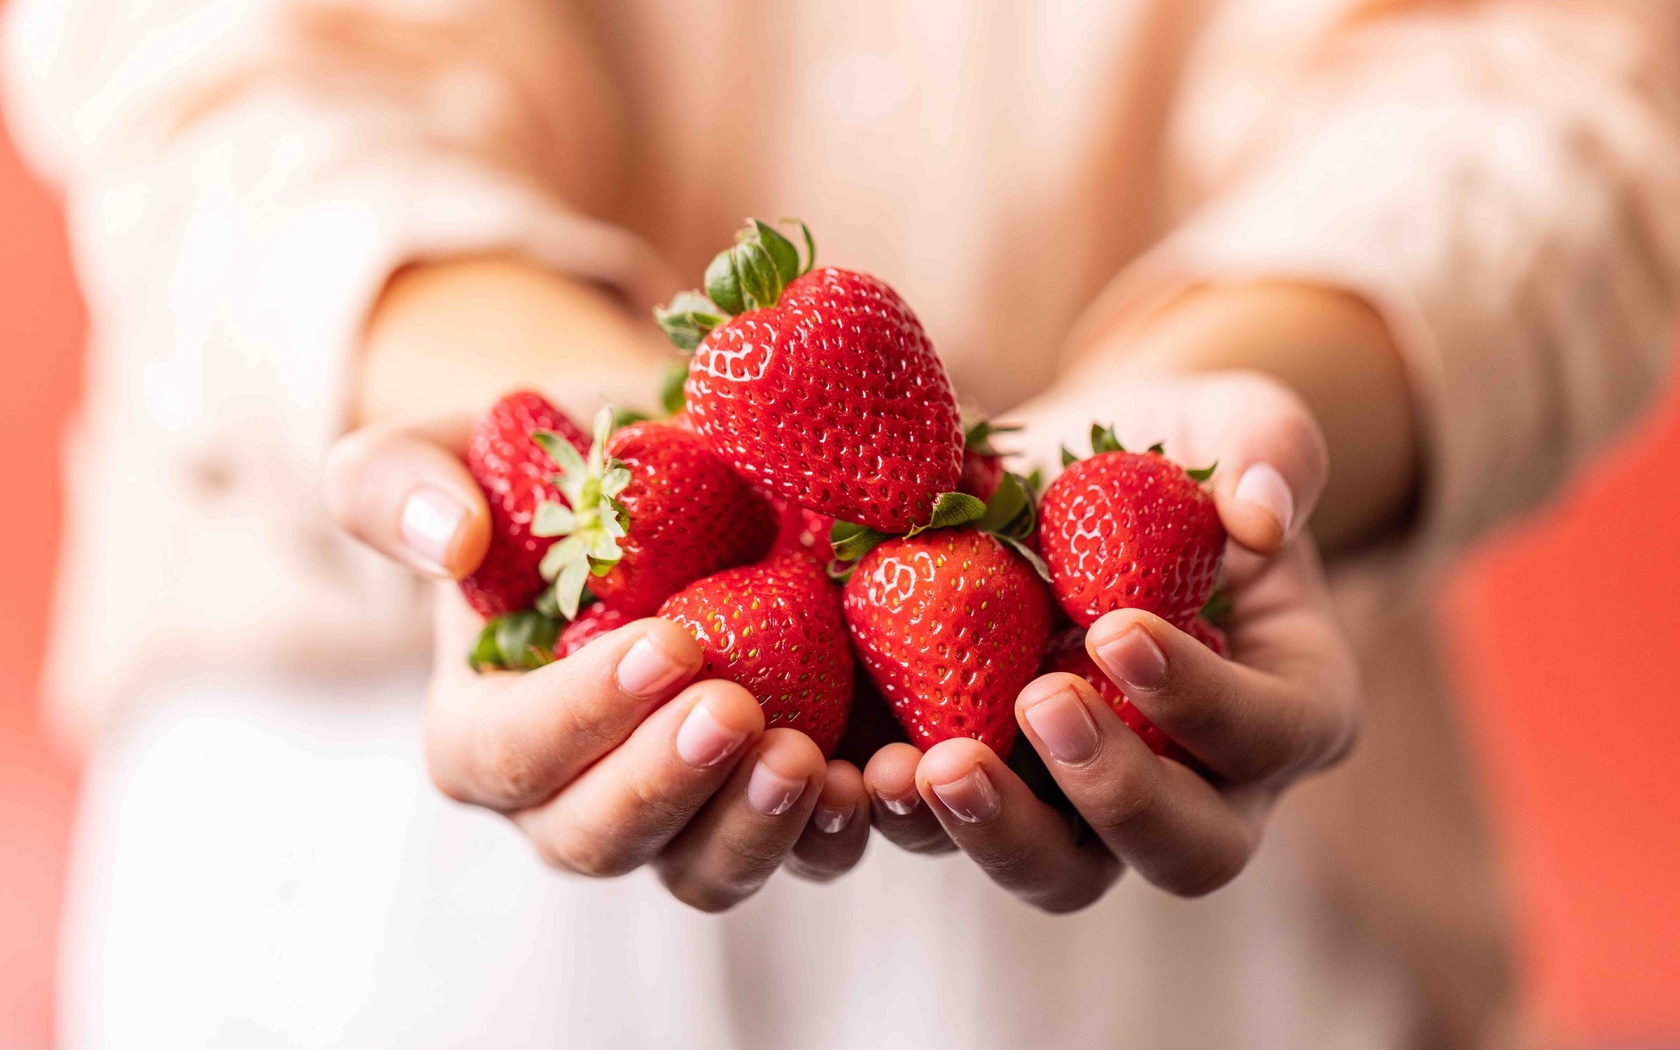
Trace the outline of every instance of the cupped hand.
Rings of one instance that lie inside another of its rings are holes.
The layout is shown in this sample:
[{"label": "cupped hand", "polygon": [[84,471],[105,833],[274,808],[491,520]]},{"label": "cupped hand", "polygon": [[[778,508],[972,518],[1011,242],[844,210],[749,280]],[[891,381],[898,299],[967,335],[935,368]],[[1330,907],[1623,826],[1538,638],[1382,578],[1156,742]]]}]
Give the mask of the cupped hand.
[{"label": "cupped hand", "polygon": [[1113,423],[1123,444],[1139,450],[1162,441],[1169,457],[1190,467],[1219,464],[1209,485],[1231,539],[1226,562],[1232,659],[1226,660],[1158,617],[1132,609],[1110,613],[1090,628],[1085,644],[1095,662],[1151,721],[1195,756],[1207,775],[1152,753],[1083,679],[1067,674],[1046,674],[1023,689],[1015,707],[1024,746],[1034,748],[1090,833],[1044,801],[988,747],[968,739],[946,740],[923,754],[907,743],[879,750],[864,770],[878,829],[902,847],[923,853],[961,849],[1001,886],[1031,904],[1060,913],[1096,901],[1129,866],[1158,887],[1183,896],[1205,894],[1231,881],[1252,858],[1275,800],[1289,785],[1338,761],[1353,744],[1359,719],[1359,689],[1353,656],[1337,627],[1317,548],[1302,528],[1324,486],[1327,456],[1310,412],[1287,389],[1259,374],[1236,372],[1117,382],[1053,395],[1008,417],[1026,425],[1019,441],[1045,463],[1060,444],[1084,454],[1090,422]]},{"label": "cupped hand", "polygon": [[675,897],[704,911],[724,910],[751,895],[783,864],[809,879],[828,880],[852,868],[861,856],[870,830],[861,774],[850,762],[827,762],[807,735],[783,727],[766,731],[758,702],[739,686],[719,680],[693,682],[703,660],[699,644],[676,624],[650,617],[604,635],[565,659],[528,673],[474,673],[465,658],[483,624],[450,581],[475,570],[488,542],[489,516],[481,494],[459,458],[468,427],[451,424],[424,428],[368,427],[340,441],[329,462],[328,499],[336,520],[347,532],[425,575],[437,576],[435,657],[423,725],[426,764],[437,786],[451,798],[506,814],[530,840],[539,856],[554,868],[590,877],[614,877],[651,863]]}]

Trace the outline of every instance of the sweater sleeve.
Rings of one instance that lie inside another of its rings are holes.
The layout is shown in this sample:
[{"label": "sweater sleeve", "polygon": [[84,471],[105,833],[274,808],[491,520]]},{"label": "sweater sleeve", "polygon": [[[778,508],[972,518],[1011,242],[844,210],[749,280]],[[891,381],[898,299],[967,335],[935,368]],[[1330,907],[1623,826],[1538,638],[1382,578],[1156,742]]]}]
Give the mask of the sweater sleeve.
[{"label": "sweater sleeve", "polygon": [[55,715],[78,734],[125,696],[209,660],[276,668],[366,667],[389,654],[412,653],[422,637],[412,583],[334,534],[319,493],[325,450],[349,420],[357,350],[367,311],[396,267],[425,257],[484,252],[518,253],[642,300],[658,266],[635,237],[593,217],[610,212],[625,153],[617,94],[584,21],[557,0],[14,0],[5,7],[5,97],[9,129],[35,167],[62,190],[76,264],[92,323],[86,396],[68,456],[64,551],[46,684]]},{"label": "sweater sleeve", "polygon": [[1210,32],[1192,66],[1175,135],[1174,162],[1188,201],[1183,223],[1111,284],[1086,321],[1125,324],[1190,282],[1280,278],[1337,286],[1363,297],[1383,314],[1408,366],[1425,440],[1426,481],[1418,537],[1426,548],[1454,549],[1503,516],[1535,503],[1646,403],[1658,385],[1673,343],[1675,296],[1680,277],[1680,16],[1670,4],[1358,4],[1312,20],[1285,13],[1283,3],[1233,5]]}]

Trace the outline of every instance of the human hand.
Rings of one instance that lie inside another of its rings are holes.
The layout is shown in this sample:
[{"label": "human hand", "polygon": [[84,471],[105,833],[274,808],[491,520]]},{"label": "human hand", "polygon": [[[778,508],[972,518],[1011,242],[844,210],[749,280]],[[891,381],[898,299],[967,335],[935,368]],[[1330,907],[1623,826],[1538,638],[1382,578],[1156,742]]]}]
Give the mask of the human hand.
[{"label": "human hand", "polygon": [[[423,729],[428,770],[448,796],[508,815],[548,863],[583,875],[607,877],[651,862],[676,897],[704,910],[724,909],[754,892],[780,864],[812,880],[834,878],[858,862],[869,828],[860,771],[848,762],[824,762],[815,744],[798,731],[765,728],[758,702],[731,682],[691,682],[702,661],[698,644],[678,626],[655,618],[628,624],[559,662],[526,674],[473,674],[465,656],[482,625],[451,582],[477,569],[490,542],[490,519],[483,495],[461,461],[474,413],[509,389],[537,386],[582,418],[626,389],[651,391],[666,359],[608,295],[514,260],[483,259],[416,266],[393,281],[370,322],[357,415],[371,423],[337,443],[328,462],[327,498],[340,528],[422,575],[437,579],[435,659]],[[452,422],[413,422],[430,414]]]},{"label": "human hand", "polygon": [[1093,658],[1150,720],[1207,766],[1210,779],[1151,752],[1082,678],[1065,674],[1044,675],[1021,692],[1015,713],[1027,740],[1095,835],[1086,839],[987,747],[968,739],[945,740],[923,754],[907,743],[878,750],[864,771],[879,830],[903,847],[922,853],[962,849],[1005,889],[1048,911],[1071,911],[1095,901],[1128,866],[1165,890],[1183,895],[1204,894],[1232,880],[1253,856],[1272,805],[1289,785],[1336,762],[1352,745],[1359,716],[1355,662],[1335,623],[1316,547],[1302,528],[1326,482],[1326,451],[1312,414],[1288,389],[1258,373],[1230,372],[1073,384],[1009,416],[1025,425],[1018,441],[1046,463],[1059,444],[1082,450],[1091,421],[1115,422],[1121,442],[1138,450],[1163,441],[1168,456],[1189,466],[1220,465],[1209,486],[1232,541],[1226,561],[1232,659],[1226,660],[1159,618],[1132,609],[1110,613],[1090,628],[1086,645]]}]

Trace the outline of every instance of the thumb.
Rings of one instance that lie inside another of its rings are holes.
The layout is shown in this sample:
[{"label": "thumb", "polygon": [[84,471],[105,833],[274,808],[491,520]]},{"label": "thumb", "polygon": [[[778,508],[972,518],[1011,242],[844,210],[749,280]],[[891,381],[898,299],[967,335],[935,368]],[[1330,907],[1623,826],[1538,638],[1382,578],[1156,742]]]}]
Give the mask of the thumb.
[{"label": "thumb", "polygon": [[372,426],[360,429],[339,440],[330,451],[326,463],[326,500],[337,526],[367,545],[427,576],[460,578],[471,573],[481,563],[490,541],[490,517],[485,498],[460,458],[470,427],[464,419],[423,427]]},{"label": "thumb", "polygon": [[1220,440],[1219,467],[1211,488],[1222,520],[1231,536],[1248,549],[1267,556],[1278,551],[1299,531],[1311,515],[1323,491],[1328,475],[1328,451],[1320,427],[1303,401],[1285,386],[1266,379],[1241,374],[1229,377],[1230,425]]}]

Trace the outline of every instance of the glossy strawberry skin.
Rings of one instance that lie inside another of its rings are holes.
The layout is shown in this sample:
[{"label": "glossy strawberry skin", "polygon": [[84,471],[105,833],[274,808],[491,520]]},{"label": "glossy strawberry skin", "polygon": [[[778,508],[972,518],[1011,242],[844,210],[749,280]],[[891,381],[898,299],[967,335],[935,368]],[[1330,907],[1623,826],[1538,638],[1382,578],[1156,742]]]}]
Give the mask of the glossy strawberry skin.
[{"label": "glossy strawberry skin", "polygon": [[1044,585],[1029,564],[993,536],[971,528],[942,529],[882,543],[861,559],[845,589],[846,618],[859,659],[915,745],[925,750],[943,739],[972,736],[1006,757],[1019,731],[1014,716],[1014,699],[1037,671],[1050,630],[1053,605]]},{"label": "glossy strawberry skin", "polygon": [[555,658],[562,659],[573,654],[594,640],[632,621],[633,617],[599,603],[595,603],[582,610],[577,617],[560,632],[555,647]]},{"label": "glossy strawberry skin", "polygon": [[552,481],[559,469],[551,457],[530,436],[538,429],[557,433],[583,452],[588,449],[589,437],[565,414],[534,391],[520,391],[501,398],[475,425],[467,447],[466,465],[487,499],[491,518],[491,539],[486,555],[477,570],[459,583],[470,605],[485,618],[530,608],[546,586],[537,568],[554,539],[531,536],[530,528],[537,506],[544,501],[566,503]]},{"label": "glossy strawberry skin", "polygon": [[703,647],[705,664],[695,680],[720,679],[736,682],[759,699],[768,727],[785,726],[807,733],[827,757],[833,754],[845,731],[854,688],[854,662],[849,648],[839,593],[813,559],[801,552],[787,552],[754,565],[729,569],[696,582],[669,598],[658,613],[689,630]]},{"label": "glossy strawberry skin", "polygon": [[1183,469],[1156,453],[1105,452],[1069,465],[1045,492],[1039,510],[1038,547],[1051,571],[1052,590],[1061,606],[1076,623],[1087,628],[1107,612],[1123,608],[1140,608],[1175,623],[1186,621],[1203,606],[1215,586],[1222,562],[1226,536],[1213,500]]},{"label": "glossy strawberry skin", "polygon": [[1004,472],[1004,464],[1001,456],[965,450],[961,473],[956,491],[971,495],[984,501],[990,501],[996,490]]},{"label": "glossy strawberry skin", "polygon": [[1053,640],[1042,669],[1044,673],[1062,672],[1073,674],[1086,680],[1098,694],[1143,741],[1153,753],[1190,765],[1194,761],[1187,751],[1171,739],[1134,706],[1119,687],[1094,662],[1085,648],[1085,629],[1074,627],[1064,631]]},{"label": "glossy strawberry skin", "polygon": [[832,519],[818,513],[777,498],[772,498],[771,502],[777,513],[779,521],[778,534],[770,549],[772,554],[794,551],[809,552],[825,565],[833,553],[828,541],[834,523]]},{"label": "glossy strawberry skin", "polygon": [[610,571],[589,581],[588,588],[602,603],[632,618],[653,614],[667,597],[694,581],[721,570],[757,560],[767,552],[776,535],[779,523],[769,501],[759,494],[688,429],[659,422],[642,422],[620,429],[607,441],[606,452],[629,468],[631,481],[618,498],[630,515],[627,535],[619,541],[623,556]]},{"label": "glossy strawberry skin", "polygon": [[954,490],[961,472],[963,434],[951,383],[914,313],[892,289],[872,276],[822,267],[789,282],[775,306],[742,313],[709,333],[694,353],[685,390],[688,416],[697,432],[759,489],[834,519],[859,523],[885,532],[903,532],[928,520],[937,494]]}]

